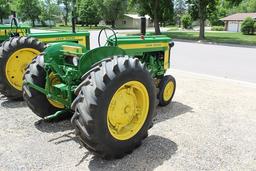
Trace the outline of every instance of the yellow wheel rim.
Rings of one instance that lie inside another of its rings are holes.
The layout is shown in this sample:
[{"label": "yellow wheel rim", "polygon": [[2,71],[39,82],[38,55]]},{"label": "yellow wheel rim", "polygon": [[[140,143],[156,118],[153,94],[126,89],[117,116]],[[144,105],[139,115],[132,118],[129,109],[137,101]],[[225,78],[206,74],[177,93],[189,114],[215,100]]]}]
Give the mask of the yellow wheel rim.
[{"label": "yellow wheel rim", "polygon": [[15,88],[20,91],[22,90],[23,76],[26,66],[32,62],[33,58],[34,58],[41,53],[37,50],[32,48],[24,48],[14,52],[8,59],[5,70],[6,74],[6,77],[9,83]]},{"label": "yellow wheel rim", "polygon": [[169,101],[171,98],[173,94],[174,90],[174,83],[171,81],[169,81],[166,85],[163,93],[163,97],[164,101]]},{"label": "yellow wheel rim", "polygon": [[136,135],[143,126],[147,117],[149,109],[149,99],[148,92],[145,86],[141,83],[137,81],[130,81],[121,86],[115,93],[112,98],[108,108],[107,117],[107,123],[109,131],[114,138],[120,140],[126,140],[131,138]]},{"label": "yellow wheel rim", "polygon": [[[54,91],[52,87],[54,87],[52,86],[60,83],[61,83],[60,79],[53,73],[51,73],[49,74],[50,86],[51,84],[50,92]],[[58,108],[63,109],[65,106],[61,103],[48,98],[49,103],[55,107]]]}]

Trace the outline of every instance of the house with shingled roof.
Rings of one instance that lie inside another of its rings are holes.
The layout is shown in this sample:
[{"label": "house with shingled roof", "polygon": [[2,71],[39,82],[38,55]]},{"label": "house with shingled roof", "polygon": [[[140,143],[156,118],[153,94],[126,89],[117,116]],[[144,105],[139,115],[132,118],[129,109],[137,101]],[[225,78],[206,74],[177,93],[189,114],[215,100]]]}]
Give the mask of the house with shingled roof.
[{"label": "house with shingled roof", "polygon": [[221,19],[219,19],[225,23],[225,29],[226,31],[235,32],[240,32],[241,28],[241,25],[244,20],[248,17],[250,17],[254,19],[256,22],[256,13],[239,13],[235,14],[225,17]]}]

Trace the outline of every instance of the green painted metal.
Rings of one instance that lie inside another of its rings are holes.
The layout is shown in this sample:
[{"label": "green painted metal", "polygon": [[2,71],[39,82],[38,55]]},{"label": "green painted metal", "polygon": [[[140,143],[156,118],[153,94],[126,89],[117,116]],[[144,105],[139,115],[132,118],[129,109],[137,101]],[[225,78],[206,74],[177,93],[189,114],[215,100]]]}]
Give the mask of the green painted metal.
[{"label": "green painted metal", "polygon": [[79,32],[75,33],[71,32],[49,32],[45,33],[38,33],[28,34],[28,36],[36,38],[40,41],[45,42],[43,43],[48,43],[65,42],[73,42],[81,44],[85,46],[89,51],[90,47],[90,40],[89,42],[90,33],[88,32]]},{"label": "green painted metal", "polygon": [[[12,27],[9,25],[0,25],[0,42],[2,42],[6,40],[10,37],[10,33],[12,32],[16,32],[16,27],[14,27],[16,26]],[[19,26],[17,29],[17,31],[23,35],[26,35],[30,33],[30,27],[28,26]]]},{"label": "green painted metal", "polygon": [[145,63],[153,78],[163,76],[165,74],[164,63],[163,59],[161,58],[162,56],[156,58],[154,55],[154,53],[145,53],[141,58],[140,56],[140,60]]},{"label": "green painted metal", "polygon": [[[65,109],[70,110],[71,103],[75,97],[74,92],[75,88],[81,83],[81,77],[85,74],[92,69],[93,65],[103,60],[114,56],[125,55],[135,56],[145,63],[152,75],[152,77],[156,77],[164,75],[165,71],[164,66],[164,54],[169,48],[168,43],[171,39],[167,37],[161,36],[149,36],[142,39],[137,36],[130,37],[118,37],[118,41],[117,43],[119,46],[124,45],[129,45],[122,49],[122,48],[114,46],[110,46],[100,47],[92,50],[88,50],[88,47],[74,43],[66,42],[54,44],[50,45],[44,52],[44,64],[46,72],[46,87],[39,87],[30,83],[26,83],[30,86],[44,94],[49,98],[53,100],[57,101],[65,105]],[[49,76],[52,71],[62,82],[53,86],[50,85]],[[70,51],[65,51],[65,46],[77,48],[81,48],[81,53],[74,52]],[[70,63],[65,60],[68,58],[74,58],[79,59],[79,64],[77,65]],[[138,44],[142,45],[142,49],[137,47]],[[152,43],[154,44],[148,46],[147,43]],[[112,39],[108,41],[113,42]]]},{"label": "green painted metal", "polygon": [[161,36],[145,36],[143,40],[141,37],[142,36],[126,36],[118,37],[117,43],[117,47],[118,46],[122,47],[122,45],[145,45],[145,47],[143,48],[135,48],[137,47],[126,49],[127,48],[123,48],[126,52],[126,54],[134,56],[140,55],[138,56],[145,54],[143,53],[149,52],[164,51],[169,49],[169,46],[163,46],[161,45],[157,47],[150,46],[153,44],[158,43],[166,43],[166,44],[172,41],[172,39],[168,37],[160,35]]},{"label": "green painted metal", "polygon": [[[76,66],[69,63],[67,63],[66,58],[69,57],[74,58],[72,57],[80,58],[88,51],[85,46],[75,43],[68,42],[64,42],[60,43],[54,44],[50,46],[45,50],[44,61],[46,73],[46,81],[45,92],[43,92],[37,87],[32,87],[43,93],[49,98],[54,100],[60,102],[65,105],[66,108],[70,108],[70,104],[72,103],[74,94],[73,95],[74,90],[80,82],[80,79],[82,74],[79,70],[79,66]],[[56,73],[54,74],[63,82],[60,84],[54,85],[53,88],[50,84],[49,77],[50,72]],[[77,53],[65,51],[64,47],[66,46],[75,47],[81,48],[82,52],[83,53]],[[53,89],[55,91],[50,91]]]},{"label": "green painted metal", "polygon": [[24,26],[12,27],[9,25],[0,25],[0,42],[2,42],[6,40],[10,37],[10,33],[12,32],[16,32],[16,28],[21,35],[19,36],[27,36],[36,38],[41,41],[45,43],[62,42],[73,42],[83,44],[89,51],[90,47],[90,43],[89,39],[90,33],[88,32],[79,32],[75,33],[71,32],[57,32],[37,33],[31,33],[30,28],[29,26]]},{"label": "green painted metal", "polygon": [[161,36],[145,36],[143,40],[141,37],[142,36],[122,36],[118,37],[118,45],[123,44],[137,44],[154,43],[160,42],[162,43],[166,42],[167,43],[171,41],[171,38],[165,36],[159,35]]},{"label": "green painted metal", "polygon": [[123,49],[116,47],[108,46],[104,46],[106,47],[100,47],[89,51],[81,57],[79,64],[79,71],[81,75],[82,75],[91,69],[92,66],[96,63],[106,58],[107,58],[120,55],[126,55],[126,53]]},{"label": "green painted metal", "polygon": [[163,47],[159,47],[161,48],[152,48],[138,49],[124,49],[127,55],[134,56],[140,56],[147,52],[153,52],[160,51],[164,51],[167,49]]},{"label": "green painted metal", "polygon": [[51,38],[60,37],[75,36],[88,36],[91,34],[88,32],[79,32],[75,33],[71,32],[49,32],[45,33],[34,33],[27,35],[29,36],[37,38]]},{"label": "green painted metal", "polygon": [[[11,25],[4,25],[0,24],[0,30],[11,29],[12,28]],[[31,29],[29,28],[31,27],[22,25],[17,28],[20,29],[18,28],[24,29]],[[13,29],[16,29],[15,25],[14,27],[13,25]]]}]

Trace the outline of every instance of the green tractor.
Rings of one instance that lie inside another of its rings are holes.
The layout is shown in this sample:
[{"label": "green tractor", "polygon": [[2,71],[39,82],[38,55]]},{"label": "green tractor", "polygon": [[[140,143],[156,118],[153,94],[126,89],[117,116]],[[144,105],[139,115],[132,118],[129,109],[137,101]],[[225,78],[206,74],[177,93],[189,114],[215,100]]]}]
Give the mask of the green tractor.
[{"label": "green tractor", "polygon": [[156,112],[156,105],[164,106],[170,103],[175,92],[176,83],[174,77],[164,74],[169,67],[171,47],[174,45],[169,37],[163,36],[116,36],[115,32],[111,35],[106,34],[108,29],[106,28],[100,31],[99,37],[106,35],[107,39],[106,43],[102,46],[90,50],[89,45],[85,46],[80,44],[64,42],[50,45],[45,51],[35,58],[32,62],[26,69],[23,82],[23,96],[29,107],[34,113],[40,117],[50,119],[48,118],[56,117],[66,112],[73,114],[71,121],[75,128],[75,131],[81,142],[88,150],[101,157],[109,159],[112,158],[119,158],[131,152],[141,144],[142,140],[146,138],[148,134],[148,130],[153,124],[152,119]]},{"label": "green tractor", "polygon": [[31,63],[33,59],[42,52],[50,43],[63,42],[74,42],[89,47],[89,34],[86,32],[82,32],[76,33],[73,26],[73,32],[60,32],[42,33],[30,34],[30,28],[25,26],[19,26],[17,23],[16,18],[12,18],[11,26],[6,26],[4,25],[0,26],[0,40],[1,44],[0,49],[0,93],[11,99],[22,99],[22,80],[25,69],[27,65]]}]

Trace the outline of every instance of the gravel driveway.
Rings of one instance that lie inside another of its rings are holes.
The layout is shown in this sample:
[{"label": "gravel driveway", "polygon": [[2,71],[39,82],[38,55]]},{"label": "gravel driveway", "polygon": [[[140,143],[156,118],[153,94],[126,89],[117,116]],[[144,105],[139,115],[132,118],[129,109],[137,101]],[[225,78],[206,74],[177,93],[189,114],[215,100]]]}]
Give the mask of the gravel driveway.
[{"label": "gravel driveway", "polygon": [[186,170],[256,170],[256,85],[232,81],[188,73],[175,70],[171,71],[177,80],[177,91],[173,103],[166,107],[157,109],[158,115],[148,137],[141,146],[132,153],[122,159],[110,161],[106,161],[96,157],[89,153],[85,148],[81,148],[74,135],[72,127],[68,120],[54,123],[49,123],[42,121],[31,112],[26,106],[24,102],[17,102],[9,101],[3,97],[0,100],[0,170],[94,170]]}]

